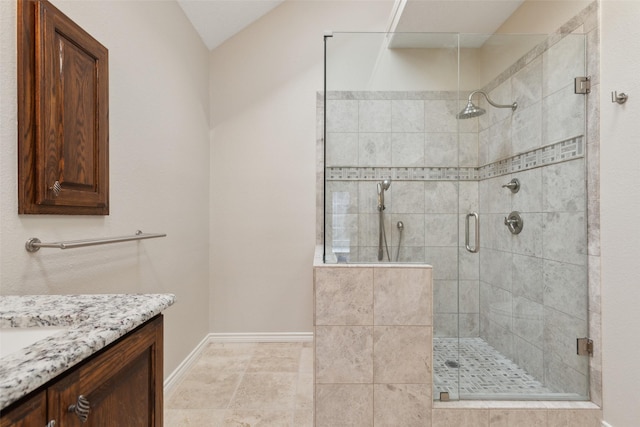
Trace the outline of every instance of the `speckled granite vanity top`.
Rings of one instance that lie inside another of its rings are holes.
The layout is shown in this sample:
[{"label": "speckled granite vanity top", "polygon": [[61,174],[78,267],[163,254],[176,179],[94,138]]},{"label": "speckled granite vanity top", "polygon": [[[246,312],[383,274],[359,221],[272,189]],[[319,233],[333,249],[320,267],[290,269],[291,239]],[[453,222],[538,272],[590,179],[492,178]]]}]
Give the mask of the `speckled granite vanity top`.
[{"label": "speckled granite vanity top", "polygon": [[4,408],[67,370],[160,313],[175,302],[175,296],[171,294],[114,294],[110,295],[72,295],[0,296],[0,328],[18,327],[58,326],[68,328],[0,359],[0,409]]}]

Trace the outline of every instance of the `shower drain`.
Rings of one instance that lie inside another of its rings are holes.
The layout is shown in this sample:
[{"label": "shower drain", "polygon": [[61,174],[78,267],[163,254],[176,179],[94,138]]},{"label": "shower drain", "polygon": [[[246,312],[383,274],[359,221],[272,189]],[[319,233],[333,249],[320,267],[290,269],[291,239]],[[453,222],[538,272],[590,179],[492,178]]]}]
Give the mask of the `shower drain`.
[{"label": "shower drain", "polygon": [[458,362],[453,360],[447,360],[445,363],[445,365],[451,368],[459,368],[460,366]]}]

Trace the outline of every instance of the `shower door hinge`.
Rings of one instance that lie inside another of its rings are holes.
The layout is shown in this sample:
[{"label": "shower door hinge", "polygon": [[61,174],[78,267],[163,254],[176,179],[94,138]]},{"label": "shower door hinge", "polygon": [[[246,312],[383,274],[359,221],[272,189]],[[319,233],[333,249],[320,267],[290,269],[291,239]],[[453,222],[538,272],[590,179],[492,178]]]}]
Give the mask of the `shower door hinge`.
[{"label": "shower door hinge", "polygon": [[585,337],[586,338],[578,338],[577,341],[577,354],[583,356],[593,356],[594,349],[593,346],[593,340],[590,339]]},{"label": "shower door hinge", "polygon": [[576,77],[574,81],[574,90],[575,94],[589,94],[591,90],[590,76],[584,76],[580,77]]}]

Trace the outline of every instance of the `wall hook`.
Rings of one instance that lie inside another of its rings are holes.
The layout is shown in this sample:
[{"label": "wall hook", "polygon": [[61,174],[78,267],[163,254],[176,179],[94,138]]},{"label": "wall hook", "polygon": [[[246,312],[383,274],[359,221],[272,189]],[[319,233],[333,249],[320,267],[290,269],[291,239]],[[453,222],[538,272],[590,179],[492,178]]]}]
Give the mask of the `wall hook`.
[{"label": "wall hook", "polygon": [[612,98],[612,103],[624,104],[627,100],[628,99],[628,95],[622,92],[619,95],[616,90],[610,93]]}]

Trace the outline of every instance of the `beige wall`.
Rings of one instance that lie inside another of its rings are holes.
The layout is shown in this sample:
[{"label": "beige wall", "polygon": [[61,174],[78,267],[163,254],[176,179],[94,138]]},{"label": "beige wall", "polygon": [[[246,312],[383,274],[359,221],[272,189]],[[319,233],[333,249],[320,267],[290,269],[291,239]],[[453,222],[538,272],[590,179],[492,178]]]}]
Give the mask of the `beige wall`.
[{"label": "beige wall", "polygon": [[[110,216],[92,216],[17,215],[16,90],[16,1],[0,0],[0,7],[0,175],[3,183],[0,189],[0,294],[143,293],[169,292],[177,294],[177,303],[165,313],[165,372],[170,373],[208,332],[208,161],[209,151],[207,51],[176,2],[54,1],[56,5],[109,49],[110,73]],[[131,234],[137,230],[168,233],[167,238],[63,251],[49,249],[31,255],[24,250],[24,241],[32,236],[51,241]]]},{"label": "beige wall", "polygon": [[[640,71],[640,29],[637,25],[640,19],[640,2],[634,1],[603,0],[601,15],[601,85],[602,89],[600,106],[601,158],[601,230],[602,282],[603,366],[603,399],[604,419],[613,427],[637,426],[640,415],[638,394],[640,342],[635,337],[640,319],[638,308],[640,304],[640,250],[637,243],[640,238],[640,227],[636,221],[640,207],[640,171],[639,163],[640,147],[638,140],[640,125],[637,105],[640,99],[640,84],[638,78]],[[629,101],[624,105],[612,104],[610,92],[615,91],[629,93]],[[634,220],[628,221],[622,220],[628,215]]]},{"label": "beige wall", "polygon": [[316,92],[323,88],[323,35],[325,30],[384,31],[393,1],[295,1],[286,2],[212,52],[210,62],[212,140],[211,165],[211,317],[210,328],[212,332],[312,332],[312,263],[315,244],[316,116]]}]

